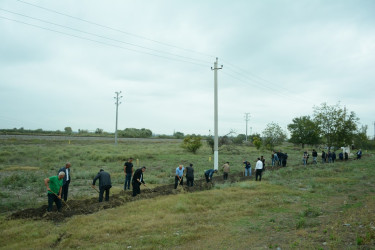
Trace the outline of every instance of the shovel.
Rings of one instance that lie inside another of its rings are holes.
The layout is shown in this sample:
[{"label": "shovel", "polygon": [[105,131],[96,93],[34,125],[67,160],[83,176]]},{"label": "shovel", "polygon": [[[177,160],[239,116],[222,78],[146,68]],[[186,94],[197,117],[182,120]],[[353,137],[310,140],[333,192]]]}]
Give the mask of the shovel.
[{"label": "shovel", "polygon": [[97,187],[95,187],[91,185],[91,186],[97,193],[101,193],[95,188]]},{"label": "shovel", "polygon": [[70,211],[71,209],[68,204],[55,193],[52,191],[51,191],[57,198],[64,202],[64,203],[69,209]]},{"label": "shovel", "polygon": [[180,179],[179,180],[177,188],[182,187],[180,188],[182,192],[183,190],[184,192],[184,189],[182,185],[181,184],[182,179],[183,177]]}]

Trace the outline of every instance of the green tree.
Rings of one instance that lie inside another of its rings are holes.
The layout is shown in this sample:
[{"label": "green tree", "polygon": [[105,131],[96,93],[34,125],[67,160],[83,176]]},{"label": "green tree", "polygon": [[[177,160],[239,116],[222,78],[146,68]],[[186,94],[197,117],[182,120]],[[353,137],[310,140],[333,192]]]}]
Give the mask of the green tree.
[{"label": "green tree", "polygon": [[357,124],[359,120],[354,112],[348,112],[346,108],[347,107],[341,108],[339,103],[330,107],[327,103],[323,103],[318,107],[314,106],[314,120],[317,124],[326,143],[329,148],[333,146],[338,147],[347,145],[351,145],[355,136],[357,129]]},{"label": "green tree", "polygon": [[[233,141],[231,135],[235,133],[234,129],[233,131],[232,129],[229,133],[223,136],[219,136],[218,139],[218,148],[219,148],[224,145],[229,145],[233,143]],[[212,153],[214,153],[214,136],[211,136],[207,137],[206,141],[208,145],[212,150]]]},{"label": "green tree", "polygon": [[190,135],[185,137],[183,143],[182,142],[182,147],[186,149],[186,150],[195,154],[198,149],[202,146],[201,137],[199,136]]},{"label": "green tree", "polygon": [[319,127],[318,126],[315,122],[311,120],[309,116],[301,116],[303,117],[298,117],[293,119],[293,123],[288,125],[288,129],[291,133],[291,137],[289,141],[295,144],[301,144],[302,148],[304,148],[305,144],[311,145],[315,145],[319,143],[320,139]]},{"label": "green tree", "polygon": [[238,134],[237,136],[232,139],[233,143],[241,145],[246,139],[246,135],[244,134]]},{"label": "green tree", "polygon": [[173,137],[175,137],[177,139],[183,139],[184,137],[184,133],[180,132],[174,132]]},{"label": "green tree", "polygon": [[214,152],[214,137],[212,136],[208,136],[206,139],[207,144],[211,149],[213,154]]},{"label": "green tree", "polygon": [[72,134],[72,128],[70,127],[65,127],[64,130],[66,134]]},{"label": "green tree", "polygon": [[287,136],[286,135],[286,134],[279,125],[273,122],[272,122],[268,124],[267,125],[266,129],[262,132],[263,136],[263,144],[267,150],[273,150],[275,146],[282,144],[285,140]]},{"label": "green tree", "polygon": [[258,137],[253,137],[253,138],[252,140],[254,145],[257,149],[258,150],[261,148],[262,144],[262,140]]},{"label": "green tree", "polygon": [[119,131],[119,136],[127,138],[148,138],[152,136],[152,131],[148,129],[142,128],[143,129],[129,128],[124,129],[126,130]]},{"label": "green tree", "polygon": [[248,137],[248,140],[250,140],[250,142],[253,142],[256,137],[259,138],[261,138],[261,135],[259,133],[255,133],[251,135]]},{"label": "green tree", "polygon": [[87,129],[86,130],[84,129],[78,129],[78,133],[82,135],[84,134],[88,134],[89,133]]},{"label": "green tree", "polygon": [[357,149],[362,148],[368,148],[368,147],[370,144],[370,142],[367,136],[367,131],[368,127],[366,124],[365,126],[361,126],[360,130],[359,128],[358,130],[354,137],[354,141],[353,139],[354,145]]},{"label": "green tree", "polygon": [[103,129],[98,128],[95,130],[95,134],[103,134]]}]

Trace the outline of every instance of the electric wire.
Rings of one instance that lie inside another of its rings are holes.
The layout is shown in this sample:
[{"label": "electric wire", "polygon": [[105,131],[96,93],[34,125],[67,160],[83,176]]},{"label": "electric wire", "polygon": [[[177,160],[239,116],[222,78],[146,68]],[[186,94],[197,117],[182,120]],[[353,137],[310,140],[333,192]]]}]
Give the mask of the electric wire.
[{"label": "electric wire", "polygon": [[[312,104],[316,104],[307,98],[305,98],[295,94],[290,94],[294,92],[290,90],[289,89],[279,85],[271,82],[261,77],[244,70],[231,64],[225,60],[226,66],[230,66],[225,68],[228,69],[236,74],[242,78],[236,77],[231,74],[225,73],[229,76],[236,79],[242,81],[240,82],[248,84],[252,82],[258,83],[256,85],[252,84],[252,85],[271,91],[267,93],[269,94],[278,95],[285,97],[289,99],[294,99],[298,102],[308,102]],[[231,69],[230,65],[233,65],[232,67],[232,68],[237,67],[235,68],[244,71],[242,72],[248,73],[247,74],[243,74],[237,70]],[[249,74],[254,75],[254,77],[250,77],[248,74]]]},{"label": "electric wire", "polygon": [[282,98],[286,98],[289,100],[293,100],[297,103],[301,103],[301,100],[305,102],[308,102],[312,104],[316,104],[298,96],[290,94],[287,90],[285,91],[275,91],[275,88],[270,88],[269,86],[265,86],[262,82],[252,79],[244,78],[239,77],[227,72],[223,71],[221,73],[239,81],[241,85],[247,87],[251,85],[258,88],[262,88],[262,89],[267,91],[267,95],[271,95],[278,96]]},{"label": "electric wire", "polygon": [[[234,72],[247,78],[257,79],[256,80],[256,81],[260,81],[269,86],[276,87],[279,89],[283,89],[289,92],[290,90],[279,84],[276,84],[257,75],[247,70],[242,69],[242,68],[235,65],[225,60],[221,60],[225,62],[227,67]],[[230,69],[231,68],[233,69]]]},{"label": "electric wire", "polygon": [[161,55],[155,54],[149,52],[132,49],[117,45],[111,44],[104,42],[85,37],[80,36],[52,29],[33,24],[27,23],[22,21],[9,18],[2,16],[0,16],[0,18],[19,23],[37,28],[42,29],[53,32],[81,39],[104,45],[118,48],[134,52],[150,55],[170,60],[183,62],[197,65],[205,67],[209,67],[206,65],[200,63],[174,58]]},{"label": "electric wire", "polygon": [[[197,65],[204,67],[210,67],[207,65],[193,62],[169,57],[138,50],[126,48],[118,45],[111,44],[96,40],[67,33],[44,27],[38,25],[32,24],[17,20],[11,19],[6,17],[0,16],[0,18],[30,26],[37,28],[42,29],[53,32],[81,39],[104,45],[135,52],[140,53],[146,54],[170,60],[181,61],[179,62],[189,63]],[[244,86],[252,85],[255,87],[259,87],[265,90],[269,91],[275,89],[263,85],[263,83],[257,80],[250,79],[245,75],[235,70],[230,70],[239,76],[222,71],[222,73],[230,77],[239,81]],[[286,93],[280,92],[275,93],[272,91],[270,93],[285,97],[290,98],[290,95],[284,94]],[[81,30],[80,32],[92,35],[92,33],[85,32]],[[1,7],[0,10],[4,10]],[[102,36],[97,35],[101,38]],[[61,27],[66,27],[65,25]],[[246,79],[242,79],[242,77]],[[62,25],[57,25],[60,26]],[[109,39],[112,40],[114,39]],[[113,40],[116,41],[118,40]]]},{"label": "electric wire", "polygon": [[57,24],[52,22],[37,18],[18,13],[7,10],[0,8],[1,11],[3,11],[17,15],[24,17],[42,22],[56,26],[68,29],[82,33],[94,36],[108,40],[136,47],[140,48],[163,54],[166,54],[177,57],[181,57],[190,60],[206,63],[210,63],[211,62],[204,61],[202,60],[184,56],[168,52],[154,49],[143,46],[138,45],[131,43],[107,37],[93,33],[73,28],[68,26]]},{"label": "electric wire", "polygon": [[[266,90],[275,90],[275,86],[278,90],[282,89],[286,92],[291,92],[290,90],[280,85],[271,82],[263,78],[232,64],[226,60],[222,60],[226,65],[226,69],[233,72],[237,76],[223,71],[223,73],[239,81],[246,86],[250,84],[251,85],[262,88]],[[174,57],[179,57],[209,64],[209,62],[164,51],[154,49],[111,38],[62,25],[37,18],[14,12],[0,8],[0,10],[17,15],[49,24],[79,32],[85,34],[128,45],[162,54],[167,54]],[[114,28],[94,22],[60,12],[34,4],[20,0],[16,0],[19,2],[25,4],[67,17],[84,22],[131,36],[150,41],[167,46],[211,57],[215,57],[214,56],[188,49],[161,42]],[[71,36],[81,39],[123,49],[146,54],[172,60],[196,64],[201,66],[208,67],[208,65],[198,63],[165,56],[137,50],[131,49],[116,45],[106,43],[88,38],[78,36],[47,28],[0,16],[2,18],[32,26],[50,31],[59,33],[64,35]],[[291,96],[279,91],[271,91],[271,93],[281,95],[288,98]]]},{"label": "electric wire", "polygon": [[110,27],[106,25],[101,24],[81,18],[77,17],[67,14],[51,9],[38,5],[27,2],[20,0],[16,0],[19,2],[25,4],[48,11],[49,12],[55,13],[64,16],[84,22],[88,23],[89,24],[104,28],[124,34],[135,37],[141,39],[149,41],[165,46],[171,47],[189,52],[191,52],[202,55],[207,56],[211,58],[215,58],[215,56],[185,48],[180,47],[166,43],[162,42],[142,36],[138,35],[128,32],[115,28]]}]

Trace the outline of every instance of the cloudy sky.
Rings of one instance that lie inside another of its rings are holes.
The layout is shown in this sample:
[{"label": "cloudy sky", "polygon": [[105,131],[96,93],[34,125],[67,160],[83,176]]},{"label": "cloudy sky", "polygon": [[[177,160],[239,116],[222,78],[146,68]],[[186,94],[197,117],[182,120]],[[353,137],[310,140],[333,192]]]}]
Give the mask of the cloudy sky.
[{"label": "cloudy sky", "polygon": [[242,133],[246,132],[245,113],[250,113],[247,133],[262,132],[268,123],[277,122],[284,130],[293,118],[313,114],[313,107],[325,102],[330,105],[341,104],[357,114],[361,125],[369,125],[368,135],[374,136],[375,108],[375,0],[332,0],[328,1],[308,0],[272,0],[268,1],[254,0],[144,0],[138,1],[116,0],[0,0],[0,128],[16,128],[52,130],[62,130],[69,125],[75,132],[82,128],[93,132],[97,127],[114,133],[116,109],[114,97],[116,92],[121,91],[118,128],[147,128],[158,134],[172,134],[175,130],[188,134],[208,134],[214,130],[214,74],[212,69],[216,56],[223,69],[218,71],[219,101],[219,134],[223,135],[232,130]]}]

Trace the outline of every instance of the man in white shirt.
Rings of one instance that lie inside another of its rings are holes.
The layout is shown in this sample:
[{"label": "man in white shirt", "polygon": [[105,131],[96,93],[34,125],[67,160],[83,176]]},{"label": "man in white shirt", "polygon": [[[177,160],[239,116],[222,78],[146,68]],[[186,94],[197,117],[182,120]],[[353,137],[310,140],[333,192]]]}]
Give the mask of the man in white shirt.
[{"label": "man in white shirt", "polygon": [[261,158],[257,158],[256,167],[255,165],[256,177],[256,181],[258,181],[258,177],[259,177],[259,181],[261,181],[263,168],[263,162],[259,159]]}]

